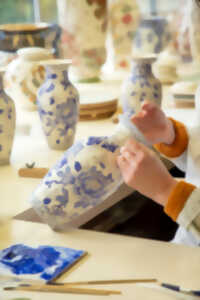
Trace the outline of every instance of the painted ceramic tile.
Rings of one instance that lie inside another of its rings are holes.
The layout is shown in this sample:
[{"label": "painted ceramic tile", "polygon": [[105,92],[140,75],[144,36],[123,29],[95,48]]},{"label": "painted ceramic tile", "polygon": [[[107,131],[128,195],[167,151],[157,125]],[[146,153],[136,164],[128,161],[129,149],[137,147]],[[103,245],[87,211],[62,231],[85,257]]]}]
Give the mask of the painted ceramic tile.
[{"label": "painted ceramic tile", "polygon": [[81,250],[77,250],[70,248],[51,246],[40,246],[37,248],[32,248],[22,244],[17,244],[10,247],[0,251],[0,276],[5,276],[16,277],[21,279],[42,281],[43,282],[47,282],[51,281],[56,278],[70,267],[82,257],[87,253]]}]

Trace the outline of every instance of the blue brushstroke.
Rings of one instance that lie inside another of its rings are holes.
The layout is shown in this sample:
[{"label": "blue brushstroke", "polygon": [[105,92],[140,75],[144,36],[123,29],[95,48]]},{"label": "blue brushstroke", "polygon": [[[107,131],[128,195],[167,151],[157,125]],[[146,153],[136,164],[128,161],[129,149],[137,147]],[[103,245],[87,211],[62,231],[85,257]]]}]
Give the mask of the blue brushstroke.
[{"label": "blue brushstroke", "polygon": [[[34,248],[21,244],[17,244],[10,247],[0,251],[0,271],[2,275],[5,269],[6,275],[8,271],[12,274],[18,275],[38,275],[38,279],[41,279],[46,281],[50,281],[54,279],[70,266],[86,252],[80,250],[76,250],[71,248],[48,246],[39,246],[38,248]],[[31,278],[31,276],[26,277]]]}]

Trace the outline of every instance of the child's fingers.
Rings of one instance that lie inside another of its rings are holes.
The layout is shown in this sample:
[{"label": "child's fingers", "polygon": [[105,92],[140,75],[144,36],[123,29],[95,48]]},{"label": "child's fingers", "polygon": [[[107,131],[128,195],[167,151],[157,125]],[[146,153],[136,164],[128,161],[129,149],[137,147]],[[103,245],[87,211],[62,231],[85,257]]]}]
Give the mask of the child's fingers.
[{"label": "child's fingers", "polygon": [[142,110],[149,111],[149,112],[157,108],[157,105],[151,102],[145,101],[142,105]]}]

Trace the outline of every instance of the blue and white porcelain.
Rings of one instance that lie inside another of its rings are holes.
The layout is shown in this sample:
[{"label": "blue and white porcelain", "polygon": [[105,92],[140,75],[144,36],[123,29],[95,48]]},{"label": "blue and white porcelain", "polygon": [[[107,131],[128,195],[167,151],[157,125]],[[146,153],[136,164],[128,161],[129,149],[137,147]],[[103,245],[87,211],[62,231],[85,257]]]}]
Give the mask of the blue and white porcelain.
[{"label": "blue and white porcelain", "polygon": [[146,100],[151,101],[155,103],[160,106],[161,102],[162,92],[162,87],[160,81],[153,75],[152,70],[152,64],[155,60],[155,56],[139,56],[141,57],[136,57],[132,59],[132,68],[130,73],[127,79],[125,79],[122,85],[121,92],[121,96],[120,98],[123,110],[123,112],[130,116],[134,114],[139,112],[141,108],[141,104]]},{"label": "blue and white porcelain", "polygon": [[156,53],[160,53],[167,46],[169,42],[171,37],[167,20],[164,17],[154,16],[155,17],[143,18],[140,23],[134,39],[133,42],[133,54],[136,55]]},{"label": "blue and white porcelain", "polygon": [[68,229],[72,226],[78,226],[82,225],[118,201],[114,199],[112,204],[108,197],[117,190],[123,181],[118,166],[117,168],[116,158],[119,153],[119,150],[126,140],[134,134],[129,120],[127,120],[131,127],[120,122],[112,136],[98,137],[91,136],[84,140],[77,141],[72,147],[65,152],[63,156],[44,178],[33,194],[30,201],[32,206],[44,222],[48,224],[54,230],[64,231]]},{"label": "blue and white porcelain", "polygon": [[14,103],[10,97],[4,92],[3,83],[3,77],[4,71],[0,71],[0,165],[4,165],[9,164],[13,143],[15,131],[16,123],[16,112]]},{"label": "blue and white porcelain", "polygon": [[48,146],[52,149],[59,150],[65,150],[69,148],[73,144],[75,136],[76,130],[76,126],[79,119],[79,94],[77,90],[74,86],[70,81],[68,77],[68,68],[71,63],[71,60],[50,60],[42,62],[42,65],[45,66],[46,72],[46,78],[44,84],[40,88],[38,92],[37,99],[38,110],[42,124],[43,131],[47,139]]}]

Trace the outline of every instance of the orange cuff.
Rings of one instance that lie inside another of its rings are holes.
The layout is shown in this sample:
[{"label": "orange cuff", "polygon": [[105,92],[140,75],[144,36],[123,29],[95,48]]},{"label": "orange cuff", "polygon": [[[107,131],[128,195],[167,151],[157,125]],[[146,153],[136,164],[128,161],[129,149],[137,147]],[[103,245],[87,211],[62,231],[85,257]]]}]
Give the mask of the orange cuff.
[{"label": "orange cuff", "polygon": [[178,216],[182,210],[188,198],[193,191],[196,187],[194,185],[187,183],[183,181],[179,181],[176,185],[174,189],[172,191],[169,197],[164,209],[165,213],[169,216],[175,221],[177,220]]},{"label": "orange cuff", "polygon": [[182,123],[171,118],[168,119],[172,121],[175,132],[175,139],[173,143],[169,145],[164,143],[155,144],[154,147],[157,150],[164,155],[171,158],[177,157],[181,155],[184,152],[188,145],[188,135],[185,127]]}]

